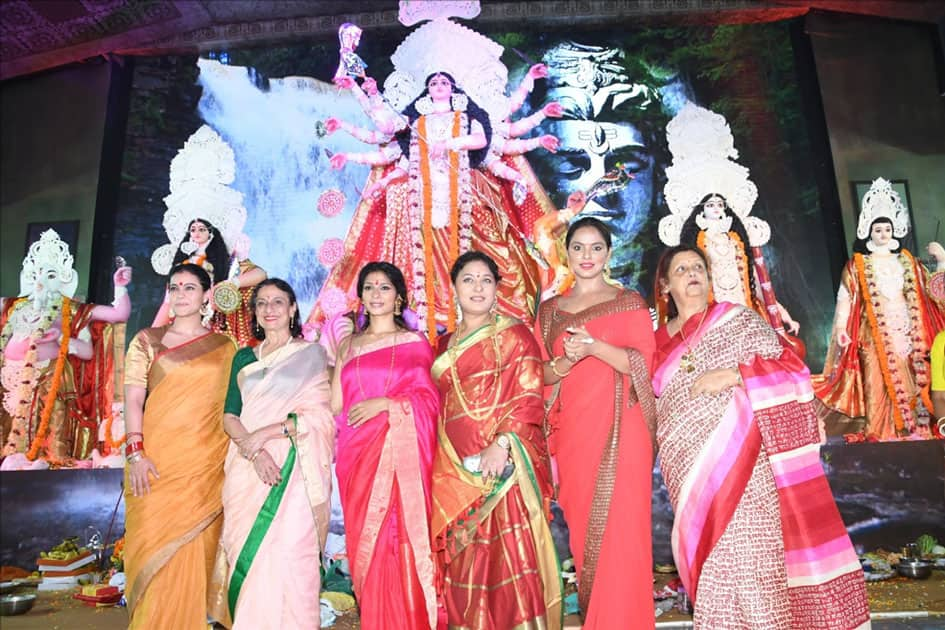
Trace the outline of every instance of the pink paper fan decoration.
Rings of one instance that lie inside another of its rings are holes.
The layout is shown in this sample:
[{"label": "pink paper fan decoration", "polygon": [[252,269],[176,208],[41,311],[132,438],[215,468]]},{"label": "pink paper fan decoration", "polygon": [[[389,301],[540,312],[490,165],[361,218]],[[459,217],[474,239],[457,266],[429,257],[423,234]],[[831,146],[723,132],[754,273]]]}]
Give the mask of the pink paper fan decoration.
[{"label": "pink paper fan decoration", "polygon": [[338,238],[327,238],[323,243],[319,250],[318,257],[320,263],[327,267],[331,267],[340,261],[344,252],[344,245],[342,240]]},{"label": "pink paper fan decoration", "polygon": [[343,193],[337,189],[328,189],[321,193],[318,199],[317,207],[319,212],[326,217],[333,217],[337,215],[343,210],[346,199]]},{"label": "pink paper fan decoration", "polygon": [[319,302],[325,315],[329,319],[348,310],[348,302],[346,294],[340,289],[336,287],[331,287],[321,292]]}]

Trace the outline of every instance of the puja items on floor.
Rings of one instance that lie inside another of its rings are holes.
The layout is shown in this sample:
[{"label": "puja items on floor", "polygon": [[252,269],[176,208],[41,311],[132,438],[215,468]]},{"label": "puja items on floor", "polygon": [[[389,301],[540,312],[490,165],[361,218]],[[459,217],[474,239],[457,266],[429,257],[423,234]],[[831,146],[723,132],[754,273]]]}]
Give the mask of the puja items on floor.
[{"label": "puja items on floor", "polygon": [[47,552],[41,552],[40,557],[37,561],[37,567],[42,576],[42,581],[39,585],[39,590],[44,591],[69,589],[77,585],[82,581],[87,581],[91,579],[91,572],[94,568],[95,556],[90,549],[77,546],[78,537],[71,537],[65,539],[58,545]]}]

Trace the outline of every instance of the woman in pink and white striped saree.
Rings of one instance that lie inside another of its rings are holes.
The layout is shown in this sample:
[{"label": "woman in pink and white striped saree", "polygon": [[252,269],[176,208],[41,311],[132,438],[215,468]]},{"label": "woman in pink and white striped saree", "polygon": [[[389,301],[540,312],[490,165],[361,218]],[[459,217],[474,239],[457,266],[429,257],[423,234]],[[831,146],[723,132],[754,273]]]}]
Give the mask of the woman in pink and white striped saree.
[{"label": "woman in pink and white striped saree", "polygon": [[707,263],[701,252],[682,245],[668,250],[660,260],[657,281],[660,298],[668,301],[671,320],[657,331],[657,368],[654,374],[654,390],[658,398],[658,440],[662,472],[675,513],[672,535],[673,552],[681,578],[694,603],[695,628],[838,629],[869,628],[870,622],[863,574],[824,475],[819,456],[821,435],[813,407],[813,393],[808,370],[792,350],[783,348],[774,330],[752,310],[729,303],[710,301]]}]

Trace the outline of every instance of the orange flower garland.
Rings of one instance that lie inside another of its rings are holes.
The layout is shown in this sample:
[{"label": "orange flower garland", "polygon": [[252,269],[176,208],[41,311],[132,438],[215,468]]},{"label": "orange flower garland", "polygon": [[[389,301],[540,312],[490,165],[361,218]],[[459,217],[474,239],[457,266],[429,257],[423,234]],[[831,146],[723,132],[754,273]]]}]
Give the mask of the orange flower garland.
[{"label": "orange flower garland", "polygon": [[[450,261],[455,261],[459,255],[460,242],[459,227],[459,189],[458,184],[459,162],[459,151],[449,151],[450,172],[449,189],[451,208],[450,237]],[[460,135],[461,127],[461,112],[454,110],[451,137],[456,138]],[[447,308],[448,317],[447,328],[450,333],[455,329],[456,319],[455,309]]]},{"label": "orange flower garland", "polygon": [[61,315],[62,321],[62,336],[50,388],[46,395],[38,429],[30,448],[26,455],[30,461],[35,460],[48,432],[50,419],[54,409],[56,396],[59,389],[68,353],[71,330],[71,300],[67,297],[63,296]]}]

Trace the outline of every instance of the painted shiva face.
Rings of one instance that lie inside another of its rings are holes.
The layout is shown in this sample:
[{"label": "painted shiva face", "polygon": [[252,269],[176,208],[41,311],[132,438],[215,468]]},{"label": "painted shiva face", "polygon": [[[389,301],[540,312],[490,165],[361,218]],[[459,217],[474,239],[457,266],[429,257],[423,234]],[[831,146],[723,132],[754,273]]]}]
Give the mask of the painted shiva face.
[{"label": "painted shiva face", "polygon": [[452,96],[453,87],[449,78],[441,74],[435,74],[427,83],[428,92],[432,100],[439,101],[447,100]]},{"label": "painted shiva face", "polygon": [[719,220],[725,216],[726,203],[720,196],[713,195],[703,203],[702,208],[703,215],[706,219],[715,220]]},{"label": "painted shiva face", "polygon": [[[606,173],[615,170],[619,162],[635,179],[628,185],[607,195],[597,197],[588,203],[581,216],[594,216],[608,223],[614,235],[613,268],[619,269],[638,259],[641,253],[634,250],[632,243],[644,224],[652,208],[654,191],[654,160],[640,130],[629,122],[601,122],[590,120],[564,120],[545,121],[546,132],[559,138],[560,144],[557,153],[537,152],[528,159],[535,160],[535,167],[541,181],[549,182],[549,188],[558,207],[564,207],[564,202],[569,194],[576,191],[585,191]],[[554,99],[553,89],[549,94],[549,100]]]}]

